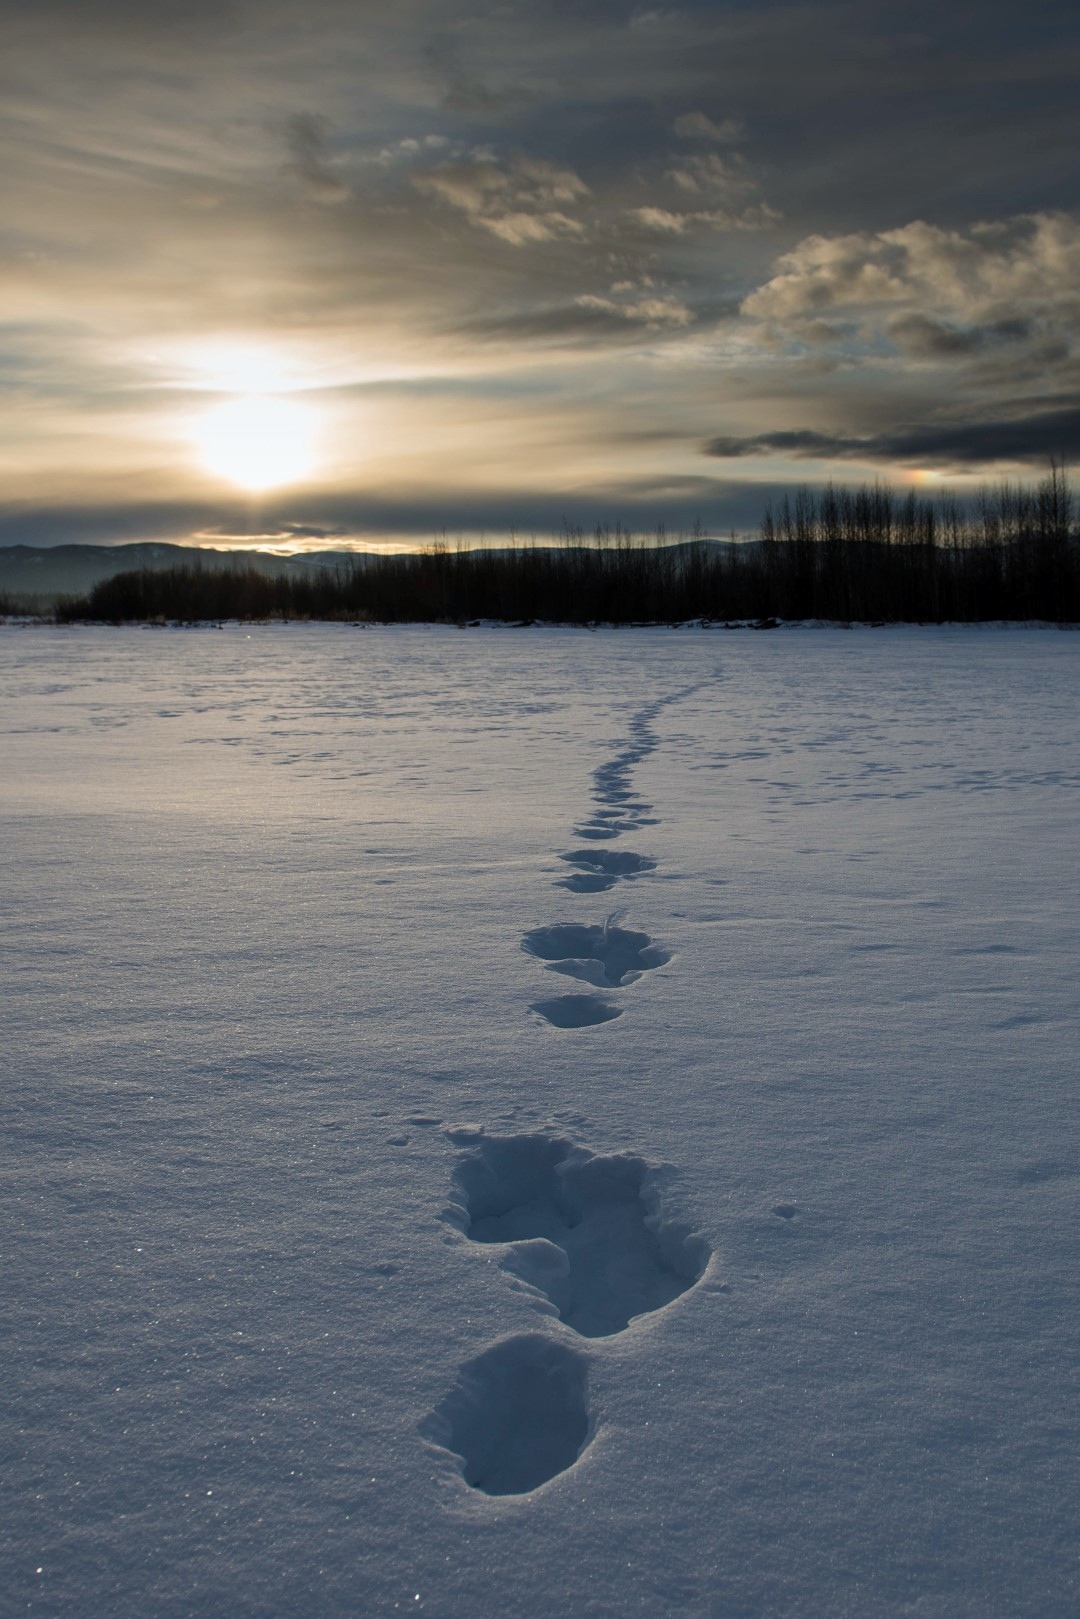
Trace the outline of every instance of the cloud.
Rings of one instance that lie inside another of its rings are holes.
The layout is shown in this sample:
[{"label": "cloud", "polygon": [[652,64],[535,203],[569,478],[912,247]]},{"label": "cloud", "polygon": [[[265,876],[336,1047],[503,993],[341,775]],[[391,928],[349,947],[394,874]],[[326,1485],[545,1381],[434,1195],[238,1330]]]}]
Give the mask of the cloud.
[{"label": "cloud", "polygon": [[581,308],[605,313],[623,320],[656,328],[685,326],[691,324],[694,317],[687,305],[668,295],[648,295],[635,299],[620,301],[593,295],[582,295],[576,301]]},{"label": "cloud", "polygon": [[190,537],[201,543],[230,545],[245,544],[250,545],[255,542],[286,542],[323,541],[348,538],[349,530],[341,525],[320,526],[298,522],[284,522],[271,530],[255,535],[242,529],[238,532],[236,525],[217,525],[197,531]]},{"label": "cloud", "polygon": [[646,229],[661,234],[676,235],[684,233],[690,226],[693,216],[685,214],[678,214],[659,207],[646,206],[629,210],[629,216],[634,219]]},{"label": "cloud", "polygon": [[470,71],[462,62],[459,44],[444,37],[428,44],[423,51],[424,61],[440,89],[442,105],[447,112],[459,114],[473,122],[499,123],[506,122],[518,115],[537,99],[535,89],[515,78],[514,82],[495,89],[482,75]]},{"label": "cloud", "polygon": [[347,200],[350,191],[331,167],[327,137],[331,126],[329,120],[319,115],[298,112],[286,121],[285,136],[292,160],[286,165],[286,172],[300,181],[313,201],[326,205],[335,205]]},{"label": "cloud", "polygon": [[628,211],[630,217],[646,231],[661,236],[683,235],[696,229],[749,232],[767,229],[779,220],[780,215],[767,204],[757,203],[735,211],[717,209],[680,213],[653,206],[635,208]]},{"label": "cloud", "polygon": [[[519,345],[577,348],[583,351],[602,346],[612,351],[639,343],[643,330],[650,335],[665,331],[675,335],[692,325],[732,319],[737,312],[737,305],[715,299],[692,306],[645,280],[613,283],[607,294],[579,294],[573,301],[527,305],[514,310],[497,310],[460,321],[455,330],[469,340]],[[685,444],[686,434],[683,428],[651,426],[649,440]]]},{"label": "cloud", "polygon": [[695,154],[680,160],[680,166],[670,172],[670,177],[681,190],[693,194],[705,194],[722,197],[732,203],[756,192],[756,185],[746,171],[745,162],[738,153],[726,159],[715,153]]},{"label": "cloud", "polygon": [[638,9],[632,14],[628,25],[631,30],[645,30],[660,29],[679,24],[684,19],[684,13],[676,8],[654,8]]},{"label": "cloud", "polygon": [[911,311],[890,319],[885,328],[886,337],[903,352],[918,358],[947,358],[970,355],[984,345],[984,334],[977,329],[963,329],[919,312]]},{"label": "cloud", "polygon": [[[913,358],[961,358],[993,343],[1015,343],[1056,330],[1073,333],[1080,329],[1080,223],[1065,213],[1036,213],[951,231],[919,220],[891,231],[808,237],[777,262],[777,273],[744,300],[741,312],[779,340],[814,341],[812,321],[839,315],[853,321],[864,341],[882,338]],[[827,325],[819,335],[835,338],[844,328]]]},{"label": "cloud", "polygon": [[589,187],[572,171],[538,159],[519,158],[504,166],[493,160],[446,164],[413,177],[413,185],[422,193],[433,196],[464,214],[470,222],[514,246],[585,235],[585,225],[564,210],[589,195]]},{"label": "cloud", "polygon": [[678,159],[678,166],[667,171],[667,178],[685,198],[693,198],[696,206],[678,208],[650,205],[629,209],[630,216],[646,230],[659,235],[680,235],[695,229],[718,231],[757,231],[767,228],[779,220],[779,212],[758,198],[758,185],[742,155],[734,152],[725,158],[716,153],[699,153]]},{"label": "cloud", "polygon": [[496,217],[483,217],[477,222],[493,234],[512,245],[517,246],[553,240],[560,236],[579,236],[584,234],[584,227],[581,223],[558,211],[550,211],[542,214],[512,213]]},{"label": "cloud", "polygon": [[803,460],[854,460],[867,463],[890,462],[908,466],[938,466],[959,469],[999,463],[1046,465],[1052,456],[1074,461],[1080,453],[1080,404],[1023,416],[988,421],[944,422],[898,428],[874,435],[856,436],[801,430],[772,432],[751,436],[720,436],[704,445],[705,454],[723,460],[780,455]]},{"label": "cloud", "polygon": [[460,329],[471,339],[487,342],[551,346],[609,345],[613,339],[625,342],[632,341],[635,334],[633,322],[614,300],[584,295],[572,303],[554,304],[501,312],[469,320]]},{"label": "cloud", "polygon": [[255,534],[245,534],[241,513],[181,502],[152,505],[41,505],[31,514],[16,515],[0,508],[0,544],[44,545],[148,541],[303,545],[306,532],[327,549],[399,539],[426,545],[434,535],[559,535],[569,523],[585,526],[622,522],[639,534],[665,525],[670,532],[690,531],[698,521],[715,531],[756,527],[764,504],[778,493],[776,485],[679,475],[584,485],[578,481],[571,491],[524,479],[509,491],[420,486],[406,493],[367,488],[305,501],[308,509],[302,517],[284,499],[268,503]]},{"label": "cloud", "polygon": [[230,0],[167,0],[158,0],[150,7],[143,0],[50,0],[46,25],[55,29],[58,21],[66,32],[73,29],[81,34],[99,35],[112,41],[118,35],[154,41],[182,34],[191,29],[203,32],[223,33],[236,24],[241,8]]},{"label": "cloud", "polygon": [[676,136],[682,139],[709,142],[720,144],[731,144],[745,137],[745,127],[740,120],[728,117],[717,123],[699,110],[681,115],[675,119],[672,129]]}]

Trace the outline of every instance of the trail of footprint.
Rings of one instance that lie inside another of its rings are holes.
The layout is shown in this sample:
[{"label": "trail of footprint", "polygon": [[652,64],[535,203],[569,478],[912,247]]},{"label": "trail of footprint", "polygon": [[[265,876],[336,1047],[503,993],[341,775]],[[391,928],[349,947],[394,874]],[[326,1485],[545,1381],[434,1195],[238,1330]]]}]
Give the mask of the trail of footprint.
[{"label": "trail of footprint", "polygon": [[[575,977],[604,990],[623,986],[671,958],[645,934],[619,929],[611,918],[601,927],[564,924],[530,930],[523,939],[523,949],[547,962],[549,969]],[[660,744],[651,726],[662,709],[691,695],[707,682],[698,682],[645,706],[631,719],[629,745],[592,772],[594,809],[591,818],[576,829],[579,836],[594,843],[614,839],[626,831],[655,822],[646,814],[651,808],[631,786],[631,774],[636,765]],[[576,869],[555,884],[576,893],[597,893],[656,869],[656,860],[635,852],[585,847],[564,852],[559,858]],[[556,1028],[575,1029],[600,1025],[621,1016],[621,1008],[596,997],[577,995],[535,1001],[531,1008]]]},{"label": "trail of footprint", "polygon": [[586,1338],[606,1337],[623,1331],[633,1319],[664,1308],[700,1280],[710,1257],[709,1245],[686,1226],[665,1216],[647,1161],[630,1154],[598,1155],[564,1138],[535,1134],[482,1139],[457,1167],[452,1215],[472,1242],[507,1244],[505,1267],[546,1297],[567,1326]]},{"label": "trail of footprint", "polygon": [[[712,1252],[704,1239],[664,1214],[653,1175],[644,1159],[630,1154],[598,1155],[564,1138],[539,1134],[481,1139],[455,1171],[456,1198],[451,1213],[471,1241],[505,1246],[503,1266],[548,1302],[565,1325],[584,1338],[607,1338],[625,1330],[633,1319],[664,1309],[701,1279]],[[497,1343],[461,1367],[457,1383],[420,1428],[425,1437],[455,1457],[470,1488],[492,1496],[527,1495],[573,1466],[591,1439],[586,1356],[541,1334],[524,1334]],[[671,959],[647,934],[620,927],[612,916],[602,925],[562,923],[527,931],[521,947],[553,970],[605,990],[620,988]],[[659,745],[651,724],[662,709],[699,689],[696,684],[646,706],[631,720],[629,746],[593,771],[593,812],[576,834],[591,844],[609,841],[652,821],[648,804],[631,787],[631,771]],[[575,869],[558,884],[574,892],[597,893],[656,868],[656,861],[631,851],[572,849],[559,857]],[[558,1029],[580,1029],[616,1019],[623,1009],[595,995],[574,994],[536,1002],[532,1008]]]},{"label": "trail of footprint", "polygon": [[707,682],[697,682],[643,707],[629,722],[629,744],[592,773],[594,811],[575,831],[577,836],[590,841],[610,841],[642,826],[656,824],[656,819],[649,814],[653,807],[636,792],[631,783],[631,775],[636,766],[660,745],[652,724],[664,708],[690,696]]},{"label": "trail of footprint", "polygon": [[500,1341],[461,1367],[457,1384],[421,1426],[421,1435],[459,1459],[463,1476],[469,1487],[492,1496],[522,1495],[532,1492],[572,1466],[590,1441],[587,1356],[541,1334],[523,1334]]}]

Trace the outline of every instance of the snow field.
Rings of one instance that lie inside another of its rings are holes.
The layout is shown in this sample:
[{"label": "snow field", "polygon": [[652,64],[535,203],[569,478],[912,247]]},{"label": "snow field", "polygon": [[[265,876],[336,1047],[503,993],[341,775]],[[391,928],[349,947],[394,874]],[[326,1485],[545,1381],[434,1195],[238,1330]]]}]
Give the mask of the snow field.
[{"label": "snow field", "polygon": [[[10,631],[0,639],[3,684],[5,1190],[4,1595],[12,1612],[94,1615],[520,1615],[1063,1616],[1075,1612],[1077,1155],[1075,1049],[1078,662],[1075,636],[1037,631],[460,631],[230,626],[216,632]],[[574,1000],[619,1013],[589,1022]]]}]

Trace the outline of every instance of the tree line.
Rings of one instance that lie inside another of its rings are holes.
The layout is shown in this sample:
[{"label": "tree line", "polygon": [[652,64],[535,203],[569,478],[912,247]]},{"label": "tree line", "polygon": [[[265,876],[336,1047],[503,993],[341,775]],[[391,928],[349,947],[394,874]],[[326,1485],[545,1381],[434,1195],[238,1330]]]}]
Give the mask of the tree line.
[{"label": "tree line", "polygon": [[935,498],[913,491],[900,495],[886,485],[798,490],[766,511],[756,540],[719,542],[695,533],[672,541],[663,531],[643,539],[615,526],[588,534],[568,527],[559,543],[510,544],[495,550],[435,543],[418,553],[360,556],[348,564],[298,577],[268,575],[246,565],[202,567],[196,552],[185,566],[121,573],[96,585],[86,597],[59,604],[58,620],[193,622],[229,618],[465,623],[484,619],[571,624],[799,619],[884,622],[1080,621],[1080,541],[1067,474],[1056,464],[1034,488],[1007,482],[983,489],[966,505],[947,492]]}]

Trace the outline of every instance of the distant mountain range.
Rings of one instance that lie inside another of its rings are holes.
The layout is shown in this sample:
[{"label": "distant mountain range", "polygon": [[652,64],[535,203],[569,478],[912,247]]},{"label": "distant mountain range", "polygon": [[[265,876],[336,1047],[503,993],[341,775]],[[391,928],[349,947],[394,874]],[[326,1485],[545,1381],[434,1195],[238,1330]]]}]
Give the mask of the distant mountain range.
[{"label": "distant mountain range", "polygon": [[166,543],[130,543],[111,546],[74,544],[52,547],[0,546],[0,596],[31,609],[52,607],[61,596],[84,596],[97,582],[130,570],[157,570],[196,563],[207,569],[246,566],[274,575],[361,564],[369,554],[337,550],[314,551],[285,556],[244,548],[216,550]]},{"label": "distant mountain range", "polygon": [[[98,582],[132,570],[159,570],[196,564],[204,569],[253,568],[269,575],[306,575],[314,571],[363,566],[378,559],[381,553],[330,549],[283,555],[248,548],[210,549],[169,543],[145,542],[106,546],[78,544],[44,547],[24,545],[0,546],[0,599],[27,611],[51,610],[62,597],[84,597]],[[727,543],[709,539],[674,541],[666,548],[682,552]],[[500,555],[512,549],[504,544],[480,547],[489,554]],[[587,536],[582,543],[588,548],[592,543]]]}]

